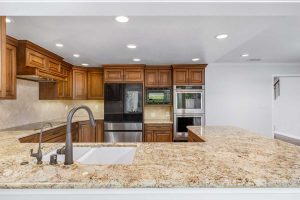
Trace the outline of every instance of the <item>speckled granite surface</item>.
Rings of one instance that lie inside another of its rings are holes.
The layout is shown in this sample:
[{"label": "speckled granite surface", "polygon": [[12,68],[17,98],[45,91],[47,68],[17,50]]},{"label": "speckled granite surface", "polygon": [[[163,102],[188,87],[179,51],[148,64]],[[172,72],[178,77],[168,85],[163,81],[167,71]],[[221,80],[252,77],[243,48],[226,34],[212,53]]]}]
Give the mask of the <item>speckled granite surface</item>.
[{"label": "speckled granite surface", "polygon": [[[17,139],[22,132],[0,132],[0,188],[106,188],[169,187],[300,187],[300,147],[276,140],[261,137],[250,133],[244,130],[232,127],[206,127],[206,142],[198,143],[136,143],[137,151],[132,165],[85,165],[76,163],[70,166],[65,166],[61,163],[53,167],[46,163],[39,166],[35,164],[35,160],[29,156],[29,149],[37,149],[37,144],[20,144]],[[44,144],[43,152],[45,153],[62,146],[64,144]],[[27,160],[28,164],[20,165]],[[90,144],[101,146],[106,144]],[[121,146],[130,144],[117,144]],[[193,131],[197,132],[197,127]]]}]

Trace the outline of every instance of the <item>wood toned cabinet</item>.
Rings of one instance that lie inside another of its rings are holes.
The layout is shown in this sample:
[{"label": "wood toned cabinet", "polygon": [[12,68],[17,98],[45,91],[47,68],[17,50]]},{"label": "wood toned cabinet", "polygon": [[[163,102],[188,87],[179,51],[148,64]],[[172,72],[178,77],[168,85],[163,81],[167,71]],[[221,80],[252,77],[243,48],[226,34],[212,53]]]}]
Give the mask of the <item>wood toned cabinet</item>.
[{"label": "wood toned cabinet", "polygon": [[96,123],[96,142],[104,142],[104,121],[102,120],[97,120]]},{"label": "wood toned cabinet", "polygon": [[86,68],[82,68],[76,67],[77,68],[73,68],[73,99],[82,100],[88,99],[87,98],[87,70]]},{"label": "wood toned cabinet", "polygon": [[95,142],[96,137],[95,128],[90,125],[90,121],[86,121],[82,122],[78,122],[79,126],[78,133],[79,142]]},{"label": "wood toned cabinet", "polygon": [[104,99],[104,89],[103,85],[104,83],[103,70],[101,69],[89,69],[88,72],[87,77],[88,75],[88,99],[100,99],[98,100]]},{"label": "wood toned cabinet", "polygon": [[206,65],[202,64],[188,65],[181,64],[183,65],[173,65],[173,81],[174,85],[200,85],[205,84],[205,69]]},{"label": "wood toned cabinet", "polygon": [[15,99],[16,97],[16,61],[17,63],[16,53],[18,44],[17,40],[11,37],[6,35],[6,23],[5,21],[6,17],[4,16],[0,16],[0,99]]},{"label": "wood toned cabinet", "polygon": [[204,142],[204,140],[203,140],[192,132],[188,130],[188,142]]},{"label": "wood toned cabinet", "polygon": [[130,65],[103,65],[104,69],[104,82],[144,82],[144,65],[137,65],[131,64],[133,65],[128,64]]},{"label": "wood toned cabinet", "polygon": [[172,124],[145,124],[144,139],[145,142],[172,142],[173,140],[173,131]]},{"label": "wood toned cabinet", "polygon": [[[61,126],[44,132],[42,138],[42,142],[45,143],[62,143],[66,141],[66,126]],[[38,143],[39,141],[39,133],[35,134],[21,138],[18,140],[22,143]],[[72,141],[74,142],[78,142],[78,123],[73,123],[72,126]]]},{"label": "wood toned cabinet", "polygon": [[6,47],[6,72],[5,70],[6,78],[6,91],[5,98],[8,99],[16,99],[16,58],[17,47],[18,43],[17,40],[9,36],[7,36],[6,41],[7,42]]},{"label": "wood toned cabinet", "polygon": [[64,62],[62,64],[62,69],[61,67],[62,73],[67,77],[63,80],[62,80],[55,82],[40,82],[39,85],[39,99],[42,100],[49,100],[68,99],[72,99],[72,94],[73,90],[72,85],[72,65],[68,63]]},{"label": "wood toned cabinet", "polygon": [[[96,120],[96,128],[91,127],[90,123],[91,122],[87,121],[72,123],[72,141],[75,142],[84,142],[88,143],[93,142],[103,142],[103,120]],[[62,126],[56,128],[45,131],[44,131],[42,139],[43,144],[44,143],[61,143],[65,142],[66,138],[66,126]],[[39,141],[39,133],[21,138],[18,140],[22,143],[38,143]]]},{"label": "wood toned cabinet", "polygon": [[172,87],[172,70],[170,66],[147,66],[145,70],[145,87]]},{"label": "wood toned cabinet", "polygon": [[63,58],[27,40],[18,40],[17,57],[17,77],[30,80],[36,80],[42,78],[46,80],[63,80],[67,77],[62,73],[62,66]]}]

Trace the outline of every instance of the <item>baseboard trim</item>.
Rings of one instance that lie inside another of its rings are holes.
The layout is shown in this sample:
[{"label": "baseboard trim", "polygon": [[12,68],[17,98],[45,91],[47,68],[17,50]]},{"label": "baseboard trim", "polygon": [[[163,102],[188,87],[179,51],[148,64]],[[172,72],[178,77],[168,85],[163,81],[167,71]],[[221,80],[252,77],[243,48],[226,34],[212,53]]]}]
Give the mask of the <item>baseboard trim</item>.
[{"label": "baseboard trim", "polygon": [[293,144],[300,146],[300,138],[298,137],[287,134],[280,132],[274,132],[274,138],[277,139]]}]

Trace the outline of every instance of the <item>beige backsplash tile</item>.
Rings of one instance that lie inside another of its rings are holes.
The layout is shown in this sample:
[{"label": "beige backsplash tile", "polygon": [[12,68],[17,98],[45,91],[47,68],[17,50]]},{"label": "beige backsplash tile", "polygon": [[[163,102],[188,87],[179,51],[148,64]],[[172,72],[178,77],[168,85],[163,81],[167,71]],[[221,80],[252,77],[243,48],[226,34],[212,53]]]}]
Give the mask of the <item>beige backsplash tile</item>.
[{"label": "beige backsplash tile", "polygon": [[172,109],[174,108],[167,106],[145,106],[144,111],[144,120],[172,120]]},{"label": "beige backsplash tile", "polygon": [[[99,116],[103,116],[104,108],[104,100],[39,100],[39,86],[37,82],[22,80],[17,78],[17,100],[0,100],[0,129],[2,129],[31,123],[50,120],[65,118],[68,112],[73,106],[83,104],[89,106],[93,112],[93,114]],[[74,116],[86,116],[87,114],[84,110],[80,110]]]}]

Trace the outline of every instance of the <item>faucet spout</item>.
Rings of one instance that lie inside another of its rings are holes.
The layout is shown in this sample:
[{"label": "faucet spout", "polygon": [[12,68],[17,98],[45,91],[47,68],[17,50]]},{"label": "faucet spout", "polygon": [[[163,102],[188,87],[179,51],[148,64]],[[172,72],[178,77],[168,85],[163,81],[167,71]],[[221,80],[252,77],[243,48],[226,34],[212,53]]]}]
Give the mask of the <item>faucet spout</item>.
[{"label": "faucet spout", "polygon": [[91,110],[88,106],[82,105],[81,106],[77,106],[71,109],[67,117],[67,129],[66,136],[65,155],[65,160],[64,164],[66,165],[70,165],[74,163],[73,158],[73,152],[72,135],[71,131],[72,125],[72,120],[74,115],[78,110],[82,109],[86,110],[89,116],[89,118],[91,126],[95,127],[96,125],[93,114]]}]

